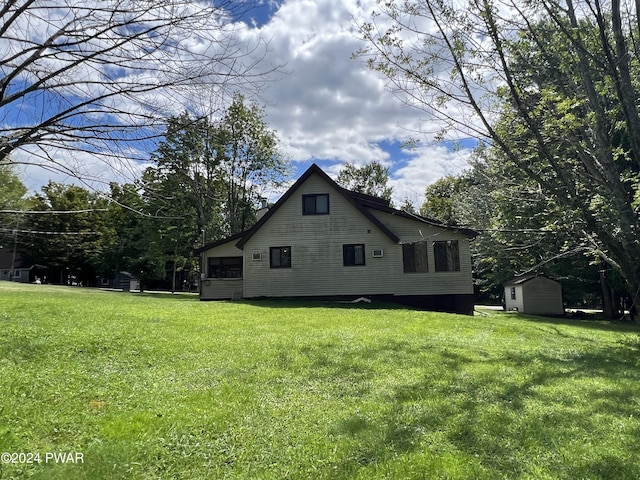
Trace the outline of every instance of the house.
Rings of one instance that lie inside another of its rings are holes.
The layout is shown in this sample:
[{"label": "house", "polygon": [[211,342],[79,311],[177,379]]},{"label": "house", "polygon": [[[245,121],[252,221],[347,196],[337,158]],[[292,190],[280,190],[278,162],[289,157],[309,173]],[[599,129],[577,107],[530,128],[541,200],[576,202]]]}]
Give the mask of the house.
[{"label": "house", "polygon": [[544,315],[564,315],[564,308],[561,284],[557,281],[541,275],[518,276],[504,284],[505,306],[506,310],[516,310],[522,313]]},{"label": "house", "polygon": [[470,243],[477,233],[463,228],[448,227],[429,219],[392,208],[386,200],[346,190],[336,183],[314,163],[251,229],[197,249],[202,261],[201,300],[273,297],[333,297],[337,298],[380,297],[427,309],[473,314],[473,287],[471,266]]},{"label": "house", "polygon": [[4,249],[0,251],[0,280],[10,280],[15,282],[24,283],[34,282],[38,279],[43,281],[47,273],[47,268],[43,266],[31,263],[24,257],[18,253],[15,254],[11,251],[3,251]]}]

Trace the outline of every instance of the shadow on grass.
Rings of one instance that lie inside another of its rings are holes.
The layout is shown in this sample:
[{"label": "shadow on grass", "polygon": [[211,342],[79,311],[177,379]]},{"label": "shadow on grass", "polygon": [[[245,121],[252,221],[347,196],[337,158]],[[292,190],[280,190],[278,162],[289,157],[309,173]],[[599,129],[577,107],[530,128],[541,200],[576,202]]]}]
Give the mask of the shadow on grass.
[{"label": "shadow on grass", "polygon": [[[483,358],[476,353],[435,348],[420,381],[395,385],[387,395],[385,412],[374,413],[357,412],[342,419],[332,433],[353,439],[351,454],[336,468],[345,476],[364,466],[381,463],[412,453],[440,456],[442,451],[454,451],[461,461],[466,460],[489,478],[514,478],[541,475],[551,478],[637,478],[640,462],[632,453],[640,449],[640,423],[636,420],[640,399],[636,386],[640,380],[640,339],[618,342],[614,348],[595,348],[589,351],[567,351],[562,355],[540,352],[505,352],[503,356]],[[419,349],[411,348],[400,353],[390,344],[366,355],[386,358],[394,355],[415,356]]]},{"label": "shadow on grass", "polygon": [[373,299],[370,303],[365,301],[354,301],[351,296],[347,299],[325,299],[299,298],[268,298],[240,300],[237,303],[263,308],[276,309],[289,308],[293,309],[310,308],[327,308],[346,309],[369,310],[406,310],[421,311],[421,310],[404,305],[391,301]]},{"label": "shadow on grass", "polygon": [[510,317],[517,321],[521,321],[533,323],[543,323],[553,325],[564,325],[574,327],[580,327],[593,330],[608,331],[633,332],[640,333],[640,323],[636,323],[629,321],[611,320],[607,320],[597,316],[588,319],[582,318],[573,318],[569,316],[558,317],[526,315],[527,314],[508,312],[499,312],[498,315],[506,319]]}]

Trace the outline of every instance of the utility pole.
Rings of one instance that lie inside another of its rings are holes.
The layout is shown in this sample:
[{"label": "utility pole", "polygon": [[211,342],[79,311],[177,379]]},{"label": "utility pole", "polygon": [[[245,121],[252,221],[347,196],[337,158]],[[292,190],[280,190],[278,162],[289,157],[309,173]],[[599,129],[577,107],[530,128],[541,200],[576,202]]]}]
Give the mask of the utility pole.
[{"label": "utility pole", "polygon": [[13,231],[14,241],[12,256],[11,264],[10,277],[10,281],[14,281],[15,267],[15,263],[17,247],[18,228],[19,226],[19,217],[16,221],[16,227]]}]

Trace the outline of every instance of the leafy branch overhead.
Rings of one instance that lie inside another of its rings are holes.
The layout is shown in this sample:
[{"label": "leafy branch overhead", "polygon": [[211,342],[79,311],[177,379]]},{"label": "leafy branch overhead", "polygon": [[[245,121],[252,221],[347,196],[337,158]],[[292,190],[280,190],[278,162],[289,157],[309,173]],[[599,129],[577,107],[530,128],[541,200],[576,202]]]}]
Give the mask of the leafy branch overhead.
[{"label": "leafy branch overhead", "polygon": [[267,74],[277,67],[258,67],[267,51],[266,41],[257,40],[255,45],[247,45],[240,39],[233,19],[251,9],[253,2],[169,0],[103,0],[99,2],[75,2],[13,0],[2,3],[0,14],[0,114],[5,121],[0,127],[0,160],[12,154],[13,161],[64,173],[71,176],[94,180],[86,166],[87,161],[97,159],[120,171],[132,160],[144,159],[144,152],[149,150],[149,140],[157,138],[167,119],[187,107],[207,115],[216,109],[227,92],[243,88],[247,91],[258,89]]},{"label": "leafy branch overhead", "polygon": [[357,54],[388,79],[389,88],[409,104],[425,111],[444,131],[457,130],[474,136],[487,146],[487,155],[508,166],[544,197],[551,213],[545,217],[548,229],[567,224],[577,247],[606,263],[625,279],[627,293],[634,304],[640,302],[640,193],[640,115],[635,101],[640,95],[640,85],[634,80],[640,73],[638,42],[640,26],[636,4],[630,1],[545,0],[518,2],[510,0],[471,0],[464,9],[449,1],[389,1],[381,3],[369,22],[361,24],[361,32],[368,45]]}]

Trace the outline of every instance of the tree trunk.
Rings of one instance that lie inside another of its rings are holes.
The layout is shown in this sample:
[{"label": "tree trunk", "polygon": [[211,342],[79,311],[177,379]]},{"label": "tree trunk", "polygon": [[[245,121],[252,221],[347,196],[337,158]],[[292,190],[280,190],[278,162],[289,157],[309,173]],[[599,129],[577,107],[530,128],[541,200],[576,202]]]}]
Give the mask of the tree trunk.
[{"label": "tree trunk", "polygon": [[599,271],[601,289],[602,293],[602,303],[604,316],[609,319],[612,319],[616,318],[616,310],[611,289],[607,283],[606,278],[606,271],[602,267]]}]

